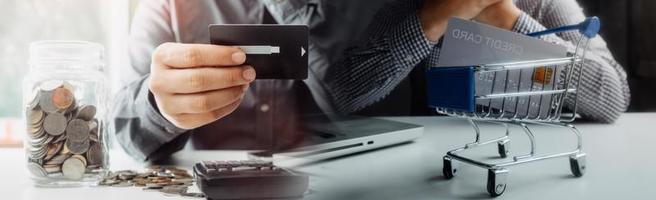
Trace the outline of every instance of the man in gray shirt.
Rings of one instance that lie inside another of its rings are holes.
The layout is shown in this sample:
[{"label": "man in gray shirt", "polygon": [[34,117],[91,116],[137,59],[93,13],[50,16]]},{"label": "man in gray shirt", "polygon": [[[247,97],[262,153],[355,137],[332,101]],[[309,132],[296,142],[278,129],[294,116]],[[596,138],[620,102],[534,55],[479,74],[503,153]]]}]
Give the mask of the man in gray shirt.
[{"label": "man in gray shirt", "polygon": [[[126,87],[117,95],[112,126],[120,143],[129,154],[140,160],[155,160],[181,149],[190,138],[193,145],[198,148],[266,149],[293,146],[303,135],[294,131],[303,120],[298,114],[306,111],[305,103],[310,110],[336,111],[346,113],[359,111],[377,102],[394,97],[401,100],[397,105],[411,104],[428,111],[425,104],[412,99],[422,99],[421,81],[407,81],[422,72],[439,54],[438,38],[443,34],[447,16],[455,16],[476,20],[524,33],[574,22],[583,16],[580,10],[571,10],[569,1],[546,0],[540,1],[521,0],[514,3],[508,0],[398,0],[387,5],[385,1],[287,0],[197,1],[143,0],[137,11],[132,24],[130,46],[131,67],[125,70]],[[310,28],[310,67],[308,80],[301,82],[278,80],[255,80],[256,72],[249,66],[243,65],[246,56],[237,48],[207,44],[209,40],[208,24],[256,24],[267,23],[290,24],[307,24]],[[614,61],[601,38],[592,41],[590,76],[583,79],[583,86],[591,88],[602,97],[582,96],[581,115],[607,122],[613,121],[628,105],[628,89],[624,72]],[[393,91],[412,82],[410,95]],[[567,45],[568,35],[559,39]]]}]

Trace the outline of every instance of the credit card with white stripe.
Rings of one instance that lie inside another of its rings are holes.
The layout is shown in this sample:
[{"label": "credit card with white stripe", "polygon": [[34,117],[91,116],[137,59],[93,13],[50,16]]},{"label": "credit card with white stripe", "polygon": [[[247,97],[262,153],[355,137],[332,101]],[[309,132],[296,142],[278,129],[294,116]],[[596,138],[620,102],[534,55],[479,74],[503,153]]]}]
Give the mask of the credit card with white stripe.
[{"label": "credit card with white stripe", "polygon": [[211,44],[233,46],[240,48],[247,54],[246,64],[253,66],[257,74],[257,79],[285,79],[302,80],[307,78],[308,74],[308,43],[309,31],[307,25],[251,25],[247,24],[235,25],[211,24],[209,28]]}]

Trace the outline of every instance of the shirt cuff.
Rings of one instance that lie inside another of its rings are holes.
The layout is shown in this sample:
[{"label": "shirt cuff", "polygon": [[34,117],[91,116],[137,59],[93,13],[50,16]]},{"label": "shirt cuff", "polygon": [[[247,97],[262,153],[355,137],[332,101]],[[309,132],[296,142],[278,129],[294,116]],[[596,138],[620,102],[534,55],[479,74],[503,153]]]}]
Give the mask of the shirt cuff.
[{"label": "shirt cuff", "polygon": [[134,155],[142,160],[148,160],[159,148],[180,136],[189,130],[179,128],[164,118],[158,110],[152,94],[149,89],[148,84],[149,76],[142,83],[134,102],[138,117],[141,118],[141,130],[130,129],[134,133],[127,134],[132,136],[130,143],[138,148],[141,155]]},{"label": "shirt cuff", "polygon": [[425,35],[421,27],[420,21],[417,15],[413,13],[402,22],[390,31],[390,49],[395,61],[398,62],[398,66],[405,66],[414,67],[423,60],[430,54],[436,43],[430,42]]},{"label": "shirt cuff", "polygon": [[163,116],[159,111],[153,95],[150,91],[148,85],[149,77],[142,86],[141,91],[137,100],[138,103],[143,103],[143,106],[139,106],[145,109],[144,112],[146,117],[157,125],[162,127],[166,134],[162,134],[165,140],[169,141],[173,138],[183,133],[188,131],[187,129],[183,129],[176,126],[166,119]]}]

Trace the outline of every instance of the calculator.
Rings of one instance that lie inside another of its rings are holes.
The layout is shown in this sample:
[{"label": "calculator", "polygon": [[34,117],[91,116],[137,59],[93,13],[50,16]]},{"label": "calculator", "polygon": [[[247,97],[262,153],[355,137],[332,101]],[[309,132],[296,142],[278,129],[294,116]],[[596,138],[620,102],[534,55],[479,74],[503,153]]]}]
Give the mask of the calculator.
[{"label": "calculator", "polygon": [[274,165],[270,161],[250,160],[244,160],[242,161],[203,161],[194,165],[193,170],[196,183],[201,192],[205,194],[208,199],[218,200],[219,199],[269,199],[298,198],[302,197],[308,189],[308,185],[309,179],[307,175],[294,172]]}]

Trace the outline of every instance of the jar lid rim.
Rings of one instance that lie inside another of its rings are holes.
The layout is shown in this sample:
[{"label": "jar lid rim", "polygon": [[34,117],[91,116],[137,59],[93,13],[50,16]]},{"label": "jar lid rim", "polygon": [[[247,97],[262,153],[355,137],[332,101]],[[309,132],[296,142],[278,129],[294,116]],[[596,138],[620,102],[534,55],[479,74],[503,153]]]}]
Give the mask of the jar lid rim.
[{"label": "jar lid rim", "polygon": [[44,40],[30,43],[29,52],[30,50],[30,63],[50,62],[63,61],[63,62],[70,61],[90,62],[97,61],[102,61],[104,58],[104,49],[103,45],[96,43],[86,41],[70,40]]}]

